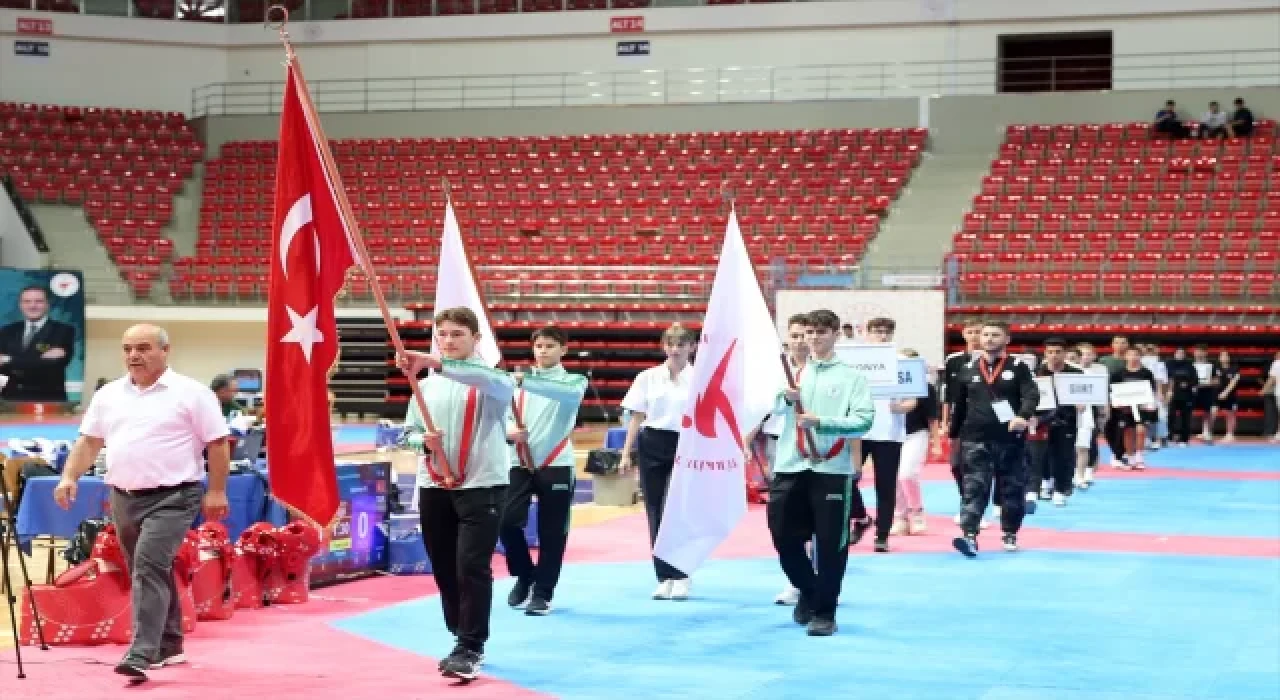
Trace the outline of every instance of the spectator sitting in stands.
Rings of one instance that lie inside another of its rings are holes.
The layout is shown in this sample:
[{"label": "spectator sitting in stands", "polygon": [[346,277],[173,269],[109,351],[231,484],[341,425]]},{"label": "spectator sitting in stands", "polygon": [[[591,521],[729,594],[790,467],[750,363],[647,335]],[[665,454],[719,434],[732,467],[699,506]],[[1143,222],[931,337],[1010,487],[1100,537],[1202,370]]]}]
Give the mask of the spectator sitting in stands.
[{"label": "spectator sitting in stands", "polygon": [[1242,98],[1236,98],[1233,103],[1234,109],[1228,128],[1230,136],[1234,137],[1245,138],[1249,137],[1253,133],[1254,123],[1254,116],[1252,112],[1246,105]]},{"label": "spectator sitting in stands", "polygon": [[1158,134],[1163,134],[1175,139],[1187,138],[1189,131],[1178,115],[1175,100],[1168,100],[1165,104],[1164,108],[1158,111],[1153,122],[1153,131]]},{"label": "spectator sitting in stands", "polygon": [[1199,134],[1201,138],[1226,138],[1228,134],[1228,115],[1221,110],[1218,101],[1211,101],[1207,112],[1202,116]]}]

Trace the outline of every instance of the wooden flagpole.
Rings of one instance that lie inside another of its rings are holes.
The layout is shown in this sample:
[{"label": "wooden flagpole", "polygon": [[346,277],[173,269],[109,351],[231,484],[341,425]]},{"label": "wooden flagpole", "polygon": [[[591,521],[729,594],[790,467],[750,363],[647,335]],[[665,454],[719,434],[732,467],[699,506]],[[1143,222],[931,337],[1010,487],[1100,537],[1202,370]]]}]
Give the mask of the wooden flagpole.
[{"label": "wooden flagpole", "polygon": [[[380,285],[344,187],[341,186],[340,175],[327,140],[323,135],[316,110],[287,30],[288,9],[281,5],[272,5],[266,12],[266,26],[277,31],[286,53],[286,67],[292,69],[299,87],[299,97],[325,171],[326,178],[337,203],[351,244],[357,254],[359,264],[369,281],[371,289],[398,357],[405,354],[405,347]],[[438,433],[415,377],[409,377],[410,390],[429,433]],[[453,488],[460,485],[442,451],[431,455],[443,468],[444,488]],[[272,21],[273,13],[278,13],[280,20]]]}]

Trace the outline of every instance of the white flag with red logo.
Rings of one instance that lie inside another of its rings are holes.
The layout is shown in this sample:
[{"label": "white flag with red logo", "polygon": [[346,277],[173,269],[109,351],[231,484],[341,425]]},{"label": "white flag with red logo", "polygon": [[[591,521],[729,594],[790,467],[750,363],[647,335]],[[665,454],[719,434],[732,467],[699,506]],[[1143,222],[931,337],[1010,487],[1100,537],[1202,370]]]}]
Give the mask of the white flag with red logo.
[{"label": "white flag with red logo", "polygon": [[343,214],[336,194],[342,186],[337,173],[329,168],[321,146],[326,142],[301,75],[289,63],[281,117],[271,264],[267,301],[267,340],[264,396],[265,401],[269,479],[273,496],[324,526],[330,523],[339,506],[328,396],[328,373],[339,355],[333,299],[345,283],[346,272],[359,258],[352,240],[356,230]]},{"label": "white flag with red logo", "polygon": [[[491,367],[499,364],[502,358],[500,350],[489,322],[487,311],[477,285],[451,201],[447,201],[434,304],[434,312],[457,307],[467,307],[475,313],[479,321],[480,339],[476,346],[476,353]],[[434,353],[435,345],[433,337],[432,348]]]},{"label": "white flag with red logo", "polygon": [[654,555],[688,575],[698,568],[735,528],[746,511],[746,472],[744,436],[772,410],[778,388],[786,382],[779,356],[779,338],[747,252],[734,211],[731,213],[696,355],[690,398],[685,414],[661,526],[654,548]]}]

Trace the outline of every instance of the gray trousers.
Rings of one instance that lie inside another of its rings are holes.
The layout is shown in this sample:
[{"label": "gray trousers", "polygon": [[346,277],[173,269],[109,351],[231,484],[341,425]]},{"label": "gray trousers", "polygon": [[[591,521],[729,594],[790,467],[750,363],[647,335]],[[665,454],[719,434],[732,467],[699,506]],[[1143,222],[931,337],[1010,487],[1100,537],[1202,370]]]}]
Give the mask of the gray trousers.
[{"label": "gray trousers", "polygon": [[200,511],[204,486],[198,482],[178,487],[129,493],[112,488],[110,494],[111,519],[115,526],[131,574],[133,639],[127,655],[155,662],[162,655],[181,651],[183,638],[180,598],[173,572],[173,562],[181,544]]}]

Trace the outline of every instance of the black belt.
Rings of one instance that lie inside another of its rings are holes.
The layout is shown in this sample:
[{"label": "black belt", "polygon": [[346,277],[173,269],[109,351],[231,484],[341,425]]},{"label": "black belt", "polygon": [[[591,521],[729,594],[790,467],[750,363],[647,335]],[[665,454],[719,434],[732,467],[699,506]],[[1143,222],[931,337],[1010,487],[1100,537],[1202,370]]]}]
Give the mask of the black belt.
[{"label": "black belt", "polygon": [[654,433],[656,435],[661,435],[669,437],[674,436],[678,437],[680,431],[655,428],[645,427],[641,430]]},{"label": "black belt", "polygon": [[154,495],[177,491],[193,486],[199,486],[202,482],[185,482],[174,485],[137,489],[125,489],[114,486],[111,487],[118,492],[130,496],[141,496]]}]

